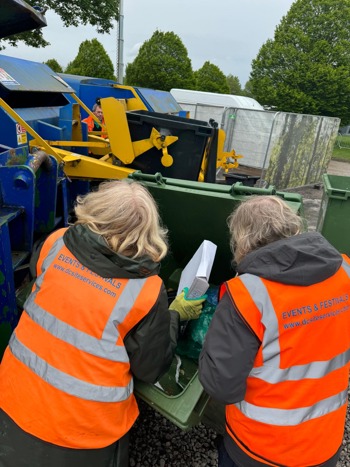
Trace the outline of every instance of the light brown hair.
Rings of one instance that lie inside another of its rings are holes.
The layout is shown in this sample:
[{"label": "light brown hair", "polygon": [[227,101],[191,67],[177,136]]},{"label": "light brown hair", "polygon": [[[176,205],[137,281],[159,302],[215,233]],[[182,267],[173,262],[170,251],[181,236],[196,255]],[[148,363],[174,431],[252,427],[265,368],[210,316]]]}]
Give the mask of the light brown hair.
[{"label": "light brown hair", "polygon": [[299,215],[292,210],[287,203],[277,196],[254,196],[240,204],[238,208],[228,217],[228,224],[231,236],[230,243],[231,249],[234,255],[234,259],[237,264],[249,253],[274,241],[295,235],[301,232],[303,226],[303,222]]}]

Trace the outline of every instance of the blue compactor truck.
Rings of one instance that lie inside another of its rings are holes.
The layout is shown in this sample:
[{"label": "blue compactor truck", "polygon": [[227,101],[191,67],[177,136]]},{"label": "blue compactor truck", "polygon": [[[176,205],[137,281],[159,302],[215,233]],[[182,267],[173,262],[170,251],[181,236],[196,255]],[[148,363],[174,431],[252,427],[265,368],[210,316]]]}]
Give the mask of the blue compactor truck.
[{"label": "blue compactor truck", "polygon": [[[230,186],[216,183],[217,167],[230,168],[237,166],[237,157],[233,150],[228,154],[223,151],[225,134],[214,125],[185,117],[181,108],[169,93],[121,85],[114,81],[54,73],[47,65],[0,54],[0,343],[1,356],[20,316],[25,298],[30,290],[32,278],[30,260],[32,253],[47,235],[55,229],[68,225],[73,204],[77,195],[85,193],[102,180],[127,178],[140,181],[147,187],[158,203],[162,220],[169,230],[170,253],[162,264],[161,275],[168,289],[176,289],[176,275],[186,264],[204,240],[210,240],[218,246],[210,280],[214,286],[233,276],[226,219],[235,207],[248,196],[277,194],[273,186],[266,189],[245,186],[240,181]],[[175,378],[178,358],[158,386],[135,382],[136,394],[185,431],[200,422],[209,401],[198,380],[197,362],[189,357],[181,356],[181,383]],[[7,12],[0,17],[0,37],[46,25],[43,16],[21,0],[3,0],[1,8]],[[96,99],[100,99],[105,119],[101,133],[88,133],[87,126],[82,120],[86,115],[92,115],[90,110]],[[303,205],[300,194],[277,192],[298,212],[303,216]],[[192,229],[185,228],[187,219],[191,219]],[[108,134],[108,139],[102,136],[103,131]]]}]

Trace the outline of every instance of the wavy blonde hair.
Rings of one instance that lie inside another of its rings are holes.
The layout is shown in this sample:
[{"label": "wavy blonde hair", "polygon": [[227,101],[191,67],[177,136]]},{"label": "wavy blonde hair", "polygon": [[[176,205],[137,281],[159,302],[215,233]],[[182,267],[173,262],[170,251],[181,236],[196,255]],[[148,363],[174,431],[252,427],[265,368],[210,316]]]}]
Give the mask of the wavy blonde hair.
[{"label": "wavy blonde hair", "polygon": [[159,262],[167,253],[167,229],[162,226],[157,206],[153,198],[145,187],[136,182],[129,182],[125,180],[104,182],[99,185],[98,190],[83,196],[78,196],[75,208],[75,212],[77,219],[76,224],[83,224],[88,226],[90,230],[102,236],[112,250],[118,253],[135,259],[147,255],[154,261]]},{"label": "wavy blonde hair", "polygon": [[299,234],[303,228],[303,222],[299,215],[294,212],[282,199],[277,196],[254,196],[240,204],[238,208],[228,217],[228,224],[231,236],[230,243],[231,249],[234,255],[234,259],[237,264],[249,253],[274,241]]}]

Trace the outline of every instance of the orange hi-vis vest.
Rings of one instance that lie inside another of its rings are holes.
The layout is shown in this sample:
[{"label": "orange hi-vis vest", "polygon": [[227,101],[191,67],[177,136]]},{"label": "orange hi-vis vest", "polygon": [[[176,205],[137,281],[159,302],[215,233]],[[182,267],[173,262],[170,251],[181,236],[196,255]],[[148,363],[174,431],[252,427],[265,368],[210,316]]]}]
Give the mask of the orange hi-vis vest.
[{"label": "orange hi-vis vest", "polygon": [[241,317],[260,340],[261,344],[252,369],[247,379],[246,393],[243,401],[226,407],[227,432],[244,452],[253,459],[271,466],[297,467],[318,465],[330,459],[341,446],[345,423],[349,377],[350,344],[350,263],[344,256],[342,267],[330,279],[308,286],[285,285],[248,274],[244,274],[227,282],[226,287]]},{"label": "orange hi-vis vest", "polygon": [[[82,120],[82,122],[86,123],[88,128],[88,132],[93,132],[95,127],[95,121],[91,115],[89,115],[89,116]],[[103,130],[102,124],[104,127],[105,125],[105,123],[104,118],[103,120],[100,126],[101,126],[101,137],[105,139],[108,138],[108,135],[105,129]]]},{"label": "orange hi-vis vest", "polygon": [[133,380],[128,356],[123,341],[127,333],[145,317],[157,301],[162,283],[159,276],[136,279],[120,279],[102,278],[81,264],[65,246],[62,237],[65,229],[61,229],[49,237],[44,244],[38,262],[38,275],[31,294],[25,303],[20,321],[12,336],[0,367],[0,407],[25,431],[45,441],[61,446],[78,449],[107,447],[119,439],[131,428],[139,413],[133,390]]}]

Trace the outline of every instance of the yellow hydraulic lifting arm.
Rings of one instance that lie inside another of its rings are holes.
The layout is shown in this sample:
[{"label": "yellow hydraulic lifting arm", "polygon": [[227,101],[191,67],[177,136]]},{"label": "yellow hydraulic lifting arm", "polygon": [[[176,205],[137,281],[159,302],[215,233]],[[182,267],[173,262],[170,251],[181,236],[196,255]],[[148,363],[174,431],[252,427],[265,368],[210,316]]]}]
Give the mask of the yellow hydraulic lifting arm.
[{"label": "yellow hydraulic lifting arm", "polygon": [[223,129],[218,129],[218,135],[217,164],[217,168],[223,168],[226,173],[230,169],[236,168],[239,166],[238,159],[243,158],[242,154],[238,156],[233,148],[230,152],[224,152],[224,146],[226,135]]},{"label": "yellow hydraulic lifting arm", "polygon": [[[223,168],[226,173],[230,169],[236,168],[239,164],[237,160],[243,157],[242,155],[237,155],[233,149],[229,152],[224,152],[224,146],[226,135],[225,131],[223,129],[219,129],[218,132],[216,150],[216,168]],[[208,161],[208,152],[210,149],[210,143],[206,149],[204,155],[201,166],[200,175],[199,173],[198,181],[204,182],[205,178],[205,174],[207,173]]]}]

